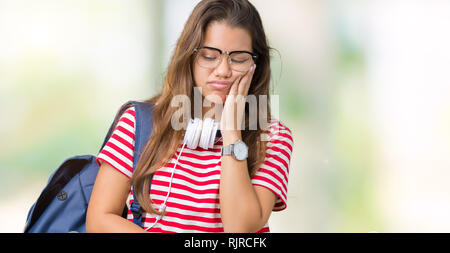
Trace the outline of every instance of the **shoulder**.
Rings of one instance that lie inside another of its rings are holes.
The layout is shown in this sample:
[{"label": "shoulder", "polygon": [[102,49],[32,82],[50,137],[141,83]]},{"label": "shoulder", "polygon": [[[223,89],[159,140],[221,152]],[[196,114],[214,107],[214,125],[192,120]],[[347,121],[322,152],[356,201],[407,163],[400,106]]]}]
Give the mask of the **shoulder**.
[{"label": "shoulder", "polygon": [[273,143],[278,143],[282,142],[288,146],[291,151],[292,151],[293,143],[294,142],[292,132],[289,127],[285,126],[287,125],[283,123],[280,120],[273,118],[269,123],[268,129],[264,132],[266,132],[265,141],[267,141]]},{"label": "shoulder", "polygon": [[124,116],[128,116],[128,117],[132,116],[130,117],[135,118],[136,116],[135,106],[132,106],[130,107],[124,111],[124,114],[123,112],[122,117]]},{"label": "shoulder", "polygon": [[136,113],[135,108],[136,107],[132,106],[131,107],[125,110],[122,114],[119,119],[118,124],[122,124],[125,123],[131,127],[135,128],[136,117]]},{"label": "shoulder", "polygon": [[269,121],[269,126],[271,133],[275,133],[279,130],[286,131],[290,133],[290,134],[292,133],[290,129],[286,124],[275,118],[272,118],[270,122]]},{"label": "shoulder", "polygon": [[101,162],[107,162],[111,166],[129,178],[131,178],[133,171],[133,167],[135,128],[135,109],[134,106],[125,110],[120,117],[108,141],[99,154],[96,159],[98,165],[101,166]]},{"label": "shoulder", "polygon": [[275,204],[272,210],[275,211],[280,211],[286,209],[287,205],[287,191],[289,168],[292,154],[293,144],[292,132],[285,124],[276,119],[272,119],[265,130],[265,135],[261,140],[267,142],[265,158],[264,162],[262,163],[252,179],[252,184],[256,186],[264,187],[272,191],[277,197]]}]

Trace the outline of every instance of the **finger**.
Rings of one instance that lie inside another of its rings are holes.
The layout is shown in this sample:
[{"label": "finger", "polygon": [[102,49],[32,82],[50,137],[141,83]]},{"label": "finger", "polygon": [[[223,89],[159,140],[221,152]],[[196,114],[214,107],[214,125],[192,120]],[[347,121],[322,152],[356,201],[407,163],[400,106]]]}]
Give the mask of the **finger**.
[{"label": "finger", "polygon": [[238,93],[238,89],[240,81],[242,78],[242,76],[239,76],[232,85],[230,89],[229,95],[234,95],[235,97]]},{"label": "finger", "polygon": [[256,64],[254,64],[251,68],[243,77],[240,82],[238,93],[239,94],[243,96],[247,96],[248,94],[249,88],[252,81],[253,76],[256,68]]}]

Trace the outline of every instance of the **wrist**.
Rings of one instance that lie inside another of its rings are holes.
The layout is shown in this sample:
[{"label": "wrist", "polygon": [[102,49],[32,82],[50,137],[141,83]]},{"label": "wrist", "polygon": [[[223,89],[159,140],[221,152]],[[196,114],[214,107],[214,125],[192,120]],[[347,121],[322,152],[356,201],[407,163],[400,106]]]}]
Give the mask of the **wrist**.
[{"label": "wrist", "polygon": [[241,131],[223,131],[221,132],[223,139],[223,146],[227,146],[235,143],[239,140],[242,140],[242,136]]}]

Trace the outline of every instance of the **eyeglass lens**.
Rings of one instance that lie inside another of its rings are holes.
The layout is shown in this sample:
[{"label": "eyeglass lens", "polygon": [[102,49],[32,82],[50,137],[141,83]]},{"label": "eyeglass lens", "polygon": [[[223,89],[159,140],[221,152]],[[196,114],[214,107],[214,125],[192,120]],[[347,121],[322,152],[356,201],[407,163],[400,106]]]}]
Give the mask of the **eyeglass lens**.
[{"label": "eyeglass lens", "polygon": [[[205,68],[216,68],[220,63],[221,59],[221,55],[219,51],[206,48],[201,48],[203,49],[198,50],[197,60],[199,65]],[[252,55],[248,53],[244,52],[234,52],[229,55],[228,60],[232,69],[237,71],[244,72],[249,70],[252,64]]]}]

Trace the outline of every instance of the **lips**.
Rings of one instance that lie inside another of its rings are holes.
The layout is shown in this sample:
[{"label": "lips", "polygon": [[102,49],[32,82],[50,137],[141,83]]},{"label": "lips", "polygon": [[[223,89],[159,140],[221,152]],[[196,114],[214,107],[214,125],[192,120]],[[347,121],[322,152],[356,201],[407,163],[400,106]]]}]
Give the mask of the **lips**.
[{"label": "lips", "polygon": [[208,82],[208,85],[213,88],[216,89],[222,90],[227,89],[231,86],[232,83],[231,82],[221,81],[210,81],[212,82]]}]

